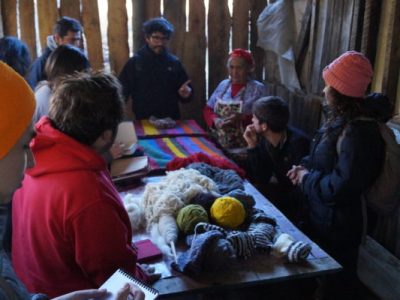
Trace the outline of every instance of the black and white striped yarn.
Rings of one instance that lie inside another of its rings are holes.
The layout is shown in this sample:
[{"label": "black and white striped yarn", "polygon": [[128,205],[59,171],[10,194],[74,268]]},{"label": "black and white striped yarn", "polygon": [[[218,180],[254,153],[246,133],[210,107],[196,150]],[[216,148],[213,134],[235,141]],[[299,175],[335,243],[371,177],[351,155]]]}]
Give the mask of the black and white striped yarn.
[{"label": "black and white striped yarn", "polygon": [[263,211],[259,209],[254,208],[252,214],[250,218],[250,222],[251,224],[258,223],[265,223],[273,225],[271,226],[276,226],[276,220],[273,218],[269,216]]},{"label": "black and white striped yarn", "polygon": [[272,225],[264,223],[258,223],[250,224],[248,231],[244,232],[240,231],[230,231],[226,230],[219,226],[202,222],[196,225],[194,232],[197,234],[203,233],[209,231],[216,230],[222,233],[230,243],[234,249],[236,253],[237,257],[247,259],[254,255],[255,251],[256,250],[264,253],[269,251],[272,245],[272,241],[275,234],[275,229]]},{"label": "black and white striped yarn", "polygon": [[307,258],[311,251],[311,245],[300,241],[297,241],[292,243],[289,247],[286,255],[289,262],[297,262],[301,260],[303,260]]},{"label": "black and white striped yarn", "polygon": [[201,222],[197,224],[194,230],[195,235],[214,230],[220,232],[231,245],[235,252],[237,257],[245,259],[252,257],[256,251],[264,253],[269,252],[273,248],[278,257],[286,257],[289,262],[297,262],[306,259],[311,251],[311,246],[307,243],[294,240],[293,237],[285,233],[278,236],[274,244],[274,238],[276,238],[277,232],[275,220],[264,213],[264,212],[256,210],[251,218],[251,222],[247,231],[241,231],[227,230],[217,225]]},{"label": "black and white striped yarn", "polygon": [[234,232],[229,233],[227,237],[227,239],[235,250],[236,252],[237,257],[247,259],[253,256],[255,251],[255,240],[253,236],[246,232],[232,231]]},{"label": "black and white striped yarn", "polygon": [[194,232],[196,234],[207,232],[209,231],[216,230],[222,233],[225,237],[228,235],[228,231],[221,227],[217,225],[212,224],[203,222],[199,222],[195,227]]},{"label": "black and white striped yarn", "polygon": [[254,241],[254,245],[257,250],[263,253],[267,252],[271,249],[273,242],[272,242],[275,235],[275,227],[269,224],[265,223],[253,223],[249,225],[248,234],[252,236]]}]

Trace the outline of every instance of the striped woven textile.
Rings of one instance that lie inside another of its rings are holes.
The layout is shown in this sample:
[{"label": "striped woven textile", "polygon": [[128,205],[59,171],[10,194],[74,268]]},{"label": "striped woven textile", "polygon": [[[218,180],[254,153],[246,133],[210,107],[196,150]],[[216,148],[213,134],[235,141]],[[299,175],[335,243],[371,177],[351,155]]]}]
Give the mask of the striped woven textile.
[{"label": "striped woven textile", "polygon": [[185,136],[201,136],[205,137],[209,134],[201,128],[194,120],[180,120],[176,121],[177,126],[173,128],[169,129],[158,129],[151,124],[148,120],[135,120],[134,124],[137,136],[139,139],[150,138],[170,137]]},{"label": "striped woven textile", "polygon": [[165,169],[167,163],[176,157],[184,158],[196,153],[202,152],[210,156],[214,156],[225,157],[222,151],[217,148],[211,141],[203,137],[191,137],[183,136],[185,137],[165,138],[139,139],[138,143],[143,149],[145,155],[149,156],[151,170]]}]

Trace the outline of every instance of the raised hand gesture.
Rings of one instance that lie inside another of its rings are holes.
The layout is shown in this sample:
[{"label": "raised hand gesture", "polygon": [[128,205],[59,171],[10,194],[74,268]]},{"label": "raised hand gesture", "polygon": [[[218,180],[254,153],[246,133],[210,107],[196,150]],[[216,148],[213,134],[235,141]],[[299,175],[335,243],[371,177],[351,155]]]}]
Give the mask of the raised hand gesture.
[{"label": "raised hand gesture", "polygon": [[187,80],[186,82],[182,84],[180,88],[178,90],[178,94],[183,98],[187,98],[191,95],[192,91],[192,89],[189,85],[191,81],[192,80]]}]

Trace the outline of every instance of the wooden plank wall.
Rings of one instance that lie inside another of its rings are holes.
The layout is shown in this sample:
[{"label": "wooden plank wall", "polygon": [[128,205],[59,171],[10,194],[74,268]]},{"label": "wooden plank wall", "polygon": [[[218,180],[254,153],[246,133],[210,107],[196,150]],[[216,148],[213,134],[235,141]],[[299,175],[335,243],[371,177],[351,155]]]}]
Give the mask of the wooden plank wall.
[{"label": "wooden plank wall", "polygon": [[[163,0],[163,15],[175,26],[175,31],[170,42],[170,50],[181,59],[192,81],[195,92],[193,102],[181,106],[183,118],[193,118],[202,123],[202,109],[206,101],[206,89],[211,93],[219,82],[227,77],[226,61],[231,47],[251,48],[256,58],[256,78],[262,80],[264,65],[264,51],[254,45],[257,40],[256,21],[259,14],[267,4],[268,0],[232,0],[233,8],[231,13],[228,6],[229,0],[209,0],[208,12],[204,1],[184,0]],[[84,45],[93,69],[103,69],[105,64],[109,64],[112,71],[118,74],[129,57],[128,35],[132,34],[133,44],[133,52],[139,49],[144,43],[144,38],[142,32],[142,25],[145,20],[161,15],[161,0],[113,0],[108,0],[107,26],[104,19],[100,21],[99,8],[97,1],[89,0],[37,0],[38,22],[39,28],[35,28],[34,0],[20,0],[19,11],[19,24],[17,18],[17,6],[15,0],[2,0],[1,6],[4,34],[17,36],[18,23],[21,29],[19,37],[28,45],[34,58],[39,54],[37,49],[43,49],[46,45],[46,37],[52,34],[54,22],[61,16],[68,15],[81,21],[84,28]],[[128,14],[126,6],[127,1],[132,3],[132,31],[128,33]],[[106,26],[107,39],[101,36],[100,26]],[[104,57],[102,45],[105,39],[108,43],[105,47],[109,54]],[[40,48],[36,43],[36,31],[40,42]],[[186,4],[189,8],[189,13],[186,17]],[[208,73],[205,67],[208,60]]]},{"label": "wooden plank wall", "polygon": [[[313,130],[301,121],[308,100],[320,96],[324,85],[321,75],[322,68],[341,53],[350,49],[362,50],[374,63],[376,58],[377,76],[373,86],[374,90],[385,92],[392,98],[400,97],[399,70],[400,56],[399,51],[399,3],[394,0],[297,0],[304,1],[306,7],[299,31],[295,52],[297,57],[296,66],[303,92],[296,91],[293,95],[283,92],[281,96],[297,99],[293,105],[292,118],[293,123],[311,134]],[[226,61],[231,48],[241,47],[248,48],[252,51],[256,61],[255,79],[261,80],[265,79],[267,84],[271,84],[270,92],[277,93],[284,90],[275,87],[280,85],[280,77],[276,55],[271,52],[266,52],[256,46],[257,38],[256,22],[259,15],[268,4],[276,1],[258,0],[209,0],[208,12],[202,0],[164,0],[163,14],[175,26],[175,32],[170,43],[171,52],[180,57],[193,81],[195,92],[192,104],[182,106],[183,116],[201,121],[201,109],[206,100],[206,90],[210,94],[221,80],[227,77]],[[2,29],[5,35],[17,35],[26,42],[34,58],[46,44],[46,37],[52,33],[54,23],[61,15],[68,15],[80,20],[84,27],[85,49],[94,69],[100,69],[109,63],[113,72],[118,73],[129,56],[128,35],[132,34],[134,52],[143,45],[142,23],[152,17],[161,16],[161,0],[111,0],[107,1],[109,8],[107,17],[107,39],[101,36],[100,26],[106,26],[106,22],[100,23],[98,1],[88,0],[37,0],[34,8],[34,0],[20,0],[18,7],[15,0],[1,0]],[[132,31],[128,32],[128,22],[126,6],[127,1],[132,4]],[[320,117],[317,109],[312,109],[314,116],[306,115],[312,120],[311,125],[319,122]],[[103,56],[102,41],[109,40],[105,48],[109,51],[109,55]],[[34,10],[36,9],[39,16],[37,21],[39,28],[35,28]],[[190,7],[186,17],[186,5]],[[232,12],[228,9],[232,2]],[[35,42],[40,39],[40,47]]]},{"label": "wooden plank wall", "polygon": [[[194,118],[202,124],[202,108],[206,101],[206,89],[210,95],[219,82],[227,77],[226,63],[230,48],[250,48],[256,59],[256,79],[262,80],[264,75],[264,51],[256,46],[257,36],[256,23],[258,16],[267,4],[268,0],[234,0],[232,13],[228,10],[228,0],[209,0],[209,12],[205,11],[204,1],[174,0],[164,0],[164,15],[175,26],[175,32],[170,43],[171,52],[181,58],[191,79],[195,91],[192,103],[181,105],[183,118]],[[39,26],[40,41],[42,49],[46,44],[46,37],[51,34],[53,25],[59,16],[68,15],[80,20],[84,27],[84,35],[88,56],[94,69],[100,69],[104,67],[105,60],[101,46],[102,42],[97,2],[88,0],[61,0],[59,9],[55,0],[38,0]],[[112,1],[108,0],[108,25],[107,32],[109,56],[106,63],[110,64],[111,70],[118,74],[129,56],[127,21],[127,12],[124,0]],[[147,19],[161,15],[160,0],[133,0],[132,5],[132,19],[133,51],[139,49],[144,43],[142,31],[142,23]],[[35,58],[37,52],[35,36],[32,32],[34,28],[33,0],[23,0],[25,18],[21,23],[21,36],[28,45]],[[4,0],[2,4],[2,11],[13,12],[9,14],[4,14],[3,21],[5,34],[16,35],[17,22],[15,1]],[[187,1],[189,6],[189,14],[187,18],[185,13]],[[205,72],[205,65],[208,57],[208,73]],[[206,21],[208,30],[206,32]],[[188,22],[188,32],[186,29]]]},{"label": "wooden plank wall", "polygon": [[286,89],[278,88],[281,82],[275,53],[266,52],[266,81],[271,87],[272,92],[288,100],[291,108],[291,123],[301,128],[309,134],[313,134],[321,118],[321,107],[319,102],[322,98],[322,91],[325,85],[322,76],[322,69],[334,59],[347,50],[360,50],[361,44],[362,26],[363,6],[360,0],[340,0],[336,1],[324,0],[307,0],[303,17],[294,49],[297,59],[296,66],[301,86],[303,91],[290,91]]},{"label": "wooden plank wall", "polygon": [[119,74],[129,57],[129,47],[127,38],[128,36],[128,29],[126,25],[128,20],[125,2],[125,0],[108,0],[108,27],[107,31],[108,33],[109,59],[111,69],[117,74]]},{"label": "wooden plank wall", "polygon": [[229,42],[231,23],[231,17],[229,12],[228,3],[225,1],[212,1],[209,6],[208,21],[209,34],[208,39],[209,63],[209,97],[222,78],[226,78],[228,74],[227,69],[220,66],[225,65],[228,57]]},{"label": "wooden plank wall", "polygon": [[34,60],[36,57],[37,48],[36,46],[34,14],[31,13],[34,11],[34,4],[33,0],[20,0],[19,5],[24,7],[24,10],[20,10],[20,22],[21,34],[21,38],[27,45]]},{"label": "wooden plank wall", "polygon": [[2,0],[1,3],[2,13],[3,27],[4,35],[9,35],[16,36],[17,34],[17,18],[16,11],[17,7],[16,2],[15,0]]},{"label": "wooden plank wall", "polygon": [[377,48],[375,67],[375,74],[372,86],[375,90],[387,94],[390,99],[396,100],[396,110],[398,114],[400,110],[400,41],[399,37],[400,33],[400,2],[395,0],[383,0],[380,12],[380,26],[378,31]]},{"label": "wooden plank wall", "polygon": [[42,49],[46,47],[47,41],[46,43],[47,36],[53,32],[53,27],[58,18],[58,14],[57,3],[52,0],[38,0],[37,3],[39,30],[40,40]]}]

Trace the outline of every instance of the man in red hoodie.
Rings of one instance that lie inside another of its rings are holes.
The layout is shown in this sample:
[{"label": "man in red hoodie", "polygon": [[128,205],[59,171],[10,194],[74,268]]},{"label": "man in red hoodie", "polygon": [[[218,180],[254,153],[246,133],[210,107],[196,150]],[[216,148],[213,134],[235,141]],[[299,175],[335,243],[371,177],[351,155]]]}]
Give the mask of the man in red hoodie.
[{"label": "man in red hoodie", "polygon": [[118,124],[122,118],[123,107],[119,84],[114,76],[101,73],[93,75],[81,74],[67,79],[56,88],[50,107],[49,117],[44,117],[36,124],[36,135],[30,144],[36,160],[36,166],[27,170],[21,188],[15,194],[13,200],[13,215],[12,260],[17,274],[30,292],[41,292],[53,297],[78,289],[97,288],[118,268],[122,268],[134,274],[140,279],[145,281],[149,278],[136,264],[137,254],[131,243],[132,231],[128,217],[120,198],[112,183],[106,164],[101,155],[110,148],[114,140]]}]

